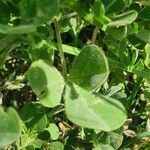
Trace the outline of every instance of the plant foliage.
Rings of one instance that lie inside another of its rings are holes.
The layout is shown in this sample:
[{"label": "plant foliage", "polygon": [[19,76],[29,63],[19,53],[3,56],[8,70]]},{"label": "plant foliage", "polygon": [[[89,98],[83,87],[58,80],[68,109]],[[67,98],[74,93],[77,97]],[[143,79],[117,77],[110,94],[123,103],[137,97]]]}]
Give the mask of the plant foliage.
[{"label": "plant foliage", "polygon": [[0,0],[0,106],[0,149],[25,150],[36,150],[40,149],[61,150],[117,150],[141,149],[145,150],[150,149],[150,48],[150,0],[142,0],[81,0]]}]

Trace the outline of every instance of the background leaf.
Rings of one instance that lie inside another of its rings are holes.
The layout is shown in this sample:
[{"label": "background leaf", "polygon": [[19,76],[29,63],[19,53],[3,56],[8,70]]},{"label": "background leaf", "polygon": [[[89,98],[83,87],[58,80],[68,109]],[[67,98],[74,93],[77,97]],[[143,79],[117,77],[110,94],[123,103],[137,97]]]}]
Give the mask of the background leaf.
[{"label": "background leaf", "polygon": [[150,30],[142,29],[143,30],[139,30],[137,34],[137,36],[138,38],[146,43],[150,43]]},{"label": "background leaf", "polygon": [[54,123],[50,123],[48,127],[46,129],[50,134],[50,138],[53,140],[57,140],[59,136],[59,129]]},{"label": "background leaf", "polygon": [[24,34],[36,32],[36,26],[32,25],[22,25],[13,27],[8,25],[4,25],[0,24],[0,33],[5,34]]},{"label": "background leaf", "polygon": [[46,128],[47,124],[47,118],[45,114],[41,113],[36,113],[38,114],[35,114],[33,119],[31,120],[30,125],[33,130],[38,131],[42,131]]},{"label": "background leaf", "polygon": [[109,14],[120,11],[125,7],[125,2],[122,0],[102,0],[103,3],[105,7],[106,14]]},{"label": "background leaf", "polygon": [[63,92],[64,85],[64,81],[63,78],[59,72],[52,66],[48,64],[42,60],[38,60],[38,61],[33,62],[29,70],[28,75],[29,82],[33,90],[37,95],[39,97],[40,101],[44,106],[49,107],[54,107],[60,104],[62,92]]},{"label": "background leaf", "polygon": [[58,13],[59,5],[59,0],[54,0],[56,1],[50,0],[30,0],[32,1],[27,0],[23,0],[20,4],[20,13],[24,23],[26,24],[31,23],[38,26],[49,21]]}]

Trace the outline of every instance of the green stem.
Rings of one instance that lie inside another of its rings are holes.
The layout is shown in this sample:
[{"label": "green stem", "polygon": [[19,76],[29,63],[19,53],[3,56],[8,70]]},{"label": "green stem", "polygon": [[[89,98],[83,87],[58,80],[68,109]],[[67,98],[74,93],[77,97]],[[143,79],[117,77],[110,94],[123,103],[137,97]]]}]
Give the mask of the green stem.
[{"label": "green stem", "polygon": [[138,90],[140,87],[141,82],[143,81],[143,77],[139,77],[139,79],[138,79],[136,84],[135,85],[131,94],[128,100],[127,110],[128,109],[129,110],[132,104],[136,102],[137,101],[133,99],[136,97],[136,96],[138,92]]},{"label": "green stem", "polygon": [[62,42],[60,33],[58,21],[55,19],[55,25],[56,35],[58,43],[58,48],[60,53],[61,61],[63,75],[66,80],[67,77],[67,72],[65,59],[64,54],[62,47]]},{"label": "green stem", "polygon": [[95,44],[98,32],[99,31],[97,27],[94,29],[94,30],[92,38],[92,43]]}]

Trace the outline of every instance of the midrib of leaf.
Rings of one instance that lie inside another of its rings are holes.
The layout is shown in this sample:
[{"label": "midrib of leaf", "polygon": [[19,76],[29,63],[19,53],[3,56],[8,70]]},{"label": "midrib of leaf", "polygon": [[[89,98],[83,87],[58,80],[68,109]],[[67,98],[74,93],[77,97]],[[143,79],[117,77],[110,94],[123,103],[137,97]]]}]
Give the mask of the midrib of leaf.
[{"label": "midrib of leaf", "polygon": [[105,10],[106,12],[107,14],[107,12],[112,5],[116,2],[116,0],[112,0],[108,6],[107,6]]}]

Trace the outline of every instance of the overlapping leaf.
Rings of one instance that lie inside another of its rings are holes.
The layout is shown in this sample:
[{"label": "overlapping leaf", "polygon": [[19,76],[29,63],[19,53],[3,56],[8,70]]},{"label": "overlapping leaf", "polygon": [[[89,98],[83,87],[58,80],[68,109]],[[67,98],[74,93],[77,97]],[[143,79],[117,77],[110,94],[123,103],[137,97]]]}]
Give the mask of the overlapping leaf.
[{"label": "overlapping leaf", "polygon": [[41,0],[43,1],[39,0],[23,0],[20,4],[20,13],[24,23],[31,23],[35,25],[42,25],[42,24],[47,22],[51,20],[58,12],[59,6],[59,0]]},{"label": "overlapping leaf", "polygon": [[114,16],[116,17],[110,18],[113,20],[111,22],[106,25],[107,26],[124,26],[132,23],[136,18],[138,14],[135,10],[132,10],[127,12]]},{"label": "overlapping leaf", "polygon": [[6,147],[4,146],[9,146],[7,145],[11,144],[17,140],[18,137],[19,139],[20,133],[20,127],[19,118],[17,112],[12,108],[10,108],[5,112],[1,106],[0,108],[0,149]]},{"label": "overlapping leaf", "polygon": [[126,115],[125,110],[122,104],[118,101],[114,99],[110,98],[101,97],[85,90],[82,88],[74,84],[70,84],[66,86],[65,96],[65,100],[66,114],[69,120],[78,125],[86,128],[99,129],[105,131],[111,131],[116,129],[123,125],[126,119]]}]

